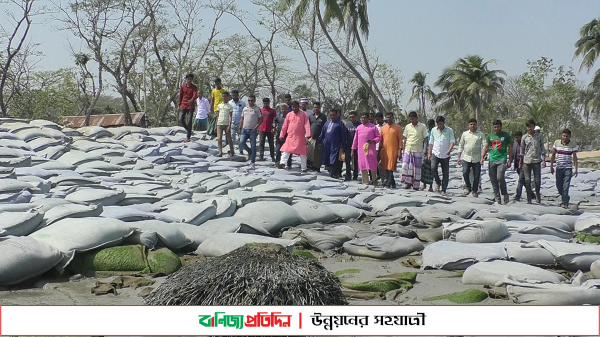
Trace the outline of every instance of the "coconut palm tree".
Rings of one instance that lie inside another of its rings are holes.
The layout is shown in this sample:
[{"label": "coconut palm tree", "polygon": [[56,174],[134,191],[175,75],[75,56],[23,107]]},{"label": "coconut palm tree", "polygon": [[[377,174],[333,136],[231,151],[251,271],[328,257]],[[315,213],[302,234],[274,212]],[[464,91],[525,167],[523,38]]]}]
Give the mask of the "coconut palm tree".
[{"label": "coconut palm tree", "polygon": [[574,54],[574,58],[582,56],[583,58],[579,71],[585,69],[588,71],[592,68],[596,60],[600,54],[600,19],[594,19],[583,26],[580,30],[580,39],[575,44],[576,50]]},{"label": "coconut palm tree", "polygon": [[443,90],[443,105],[450,106],[471,107],[477,119],[483,107],[490,104],[494,96],[503,94],[503,88],[505,72],[501,70],[489,70],[488,65],[497,63],[494,59],[484,62],[483,58],[477,55],[470,55],[456,61],[453,66],[445,69],[438,79],[435,84]]},{"label": "coconut palm tree", "polygon": [[426,99],[431,101],[434,103],[436,99],[436,94],[432,90],[429,85],[426,84],[426,77],[428,73],[424,73],[419,71],[420,72],[415,73],[409,82],[413,84],[412,90],[412,94],[410,98],[408,103],[412,102],[415,99],[417,99],[423,118],[425,119],[427,118],[426,111]]},{"label": "coconut palm tree", "polygon": [[[369,28],[366,2],[367,4],[368,0],[342,0],[339,2],[335,0],[280,0],[281,7],[285,10],[294,7],[293,21],[300,22],[307,17],[316,19],[323,33],[335,52],[342,61],[374,98],[378,108],[382,112],[386,112],[385,108],[384,99],[374,80],[373,72],[368,64],[368,60],[360,35],[368,36]],[[349,41],[359,44],[365,66],[365,69],[369,76],[369,83],[365,78],[357,69],[355,65],[349,60],[345,53],[340,50],[328,31],[327,26],[333,20],[337,21],[341,29],[343,27],[347,34]],[[321,5],[323,5],[324,11],[321,13]],[[346,25],[346,19],[350,22]]]}]

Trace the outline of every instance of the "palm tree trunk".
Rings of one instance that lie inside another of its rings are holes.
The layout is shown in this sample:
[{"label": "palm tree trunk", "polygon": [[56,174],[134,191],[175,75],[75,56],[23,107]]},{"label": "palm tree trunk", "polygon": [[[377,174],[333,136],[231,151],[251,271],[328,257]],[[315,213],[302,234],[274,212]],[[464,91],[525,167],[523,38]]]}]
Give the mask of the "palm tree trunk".
[{"label": "palm tree trunk", "polygon": [[342,51],[338,47],[333,40],[327,30],[327,28],[323,20],[320,10],[316,10],[316,15],[322,30],[327,39],[332,47],[336,53],[340,58],[357,78],[361,83],[366,90],[375,98],[375,102],[378,106],[379,110],[385,113],[386,110],[384,104],[371,87],[357,70],[355,66],[348,60]]},{"label": "palm tree trunk", "polygon": [[384,100],[383,96],[380,91],[375,80],[374,75],[374,74],[371,69],[369,63],[361,38],[356,26],[354,28],[355,32],[356,40],[362,55],[367,73],[368,73],[370,81],[375,90],[373,90],[377,95],[378,99],[382,101]]},{"label": "palm tree trunk", "polygon": [[425,109],[425,103],[424,90],[422,90],[421,93],[421,98],[422,110],[424,121],[425,122],[427,121],[427,117]]}]

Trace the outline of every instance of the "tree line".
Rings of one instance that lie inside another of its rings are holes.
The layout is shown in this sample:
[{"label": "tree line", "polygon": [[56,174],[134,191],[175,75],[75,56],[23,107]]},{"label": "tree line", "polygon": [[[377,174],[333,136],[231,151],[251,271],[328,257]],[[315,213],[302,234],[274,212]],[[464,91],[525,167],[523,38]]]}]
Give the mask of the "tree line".
[{"label": "tree line", "polygon": [[[0,21],[0,116],[59,121],[61,116],[78,115],[89,117],[94,114],[123,113],[127,124],[131,123],[131,112],[144,111],[151,126],[176,124],[178,90],[186,73],[194,73],[198,86],[208,94],[213,78],[220,77],[228,89],[237,89],[242,97],[251,93],[271,98],[275,102],[282,101],[285,94],[290,93],[295,97],[308,97],[344,111],[393,112],[401,123],[407,119],[406,105],[416,102],[420,119],[424,121],[437,115],[445,115],[450,126],[459,131],[467,128],[469,118],[476,117],[487,131],[494,119],[502,119],[509,131],[523,130],[526,119],[534,118],[548,138],[556,138],[564,126],[575,130],[573,135],[584,148],[598,146],[597,116],[600,109],[600,69],[589,84],[579,83],[574,70],[545,57],[528,61],[528,71],[516,76],[508,76],[502,69],[495,69],[496,60],[470,54],[451,63],[436,80],[431,81],[422,70],[411,77],[412,92],[405,98],[402,88],[403,78],[400,69],[381,61],[378,54],[367,47],[369,29],[368,0],[252,0],[244,3],[227,0],[0,0],[7,8],[5,20]],[[39,70],[36,65],[43,56],[31,38],[31,25],[42,20],[45,26],[60,30],[74,44],[69,46],[73,66],[58,70]],[[595,19],[581,27],[579,40],[575,42],[574,57],[582,57],[581,71],[591,71],[600,51],[600,22]],[[223,18],[233,19],[243,33],[225,36]]]}]

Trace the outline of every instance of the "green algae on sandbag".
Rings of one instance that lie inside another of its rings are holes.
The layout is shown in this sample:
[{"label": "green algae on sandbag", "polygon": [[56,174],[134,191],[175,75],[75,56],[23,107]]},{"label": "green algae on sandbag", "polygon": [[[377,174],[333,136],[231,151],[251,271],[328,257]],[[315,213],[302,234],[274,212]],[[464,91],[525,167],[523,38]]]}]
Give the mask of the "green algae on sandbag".
[{"label": "green algae on sandbag", "polygon": [[391,279],[387,280],[377,280],[358,283],[342,283],[343,286],[349,289],[355,290],[364,291],[378,292],[385,293],[389,291],[401,288],[407,289],[411,289],[413,285],[409,282],[404,280],[394,280]]},{"label": "green algae on sandbag", "polygon": [[437,296],[424,299],[424,301],[433,301],[446,299],[454,303],[461,304],[465,304],[476,303],[480,302],[484,300],[488,297],[487,293],[483,291],[475,289],[470,289],[465,291],[457,293],[453,293],[445,295]]},{"label": "green algae on sandbag", "polygon": [[131,245],[129,246],[120,246],[91,251],[86,253],[78,254],[72,266],[75,271],[91,272],[102,271],[132,271],[146,273],[150,272],[146,255],[146,248],[141,245]]},{"label": "green algae on sandbag", "polygon": [[600,236],[597,236],[581,233],[575,236],[576,239],[581,242],[592,243],[600,244]]},{"label": "green algae on sandbag", "polygon": [[292,254],[304,257],[305,258],[311,259],[313,260],[317,260],[317,257],[311,252],[307,250],[302,250],[294,249],[292,253]]},{"label": "green algae on sandbag", "polygon": [[386,279],[390,279],[407,281],[414,284],[416,282],[417,274],[416,272],[399,272],[401,273],[396,273],[385,275],[378,276],[375,278]]},{"label": "green algae on sandbag", "polygon": [[182,265],[179,257],[167,248],[162,248],[155,251],[150,251],[147,258],[148,264],[152,273],[159,274],[163,274],[168,275],[173,273],[180,269]]},{"label": "green algae on sandbag", "polygon": [[354,274],[362,272],[360,271],[362,270],[358,269],[352,268],[354,269],[347,269],[338,271],[334,273],[337,277],[339,277],[343,275],[350,274]]}]

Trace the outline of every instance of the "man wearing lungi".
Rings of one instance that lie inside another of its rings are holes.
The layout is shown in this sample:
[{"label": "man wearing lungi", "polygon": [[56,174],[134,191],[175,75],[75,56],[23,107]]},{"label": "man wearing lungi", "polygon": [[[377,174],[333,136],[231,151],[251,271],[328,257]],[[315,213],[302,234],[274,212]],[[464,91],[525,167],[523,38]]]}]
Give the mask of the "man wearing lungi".
[{"label": "man wearing lungi", "polygon": [[401,180],[405,185],[405,189],[414,188],[412,189],[418,190],[420,185],[421,177],[421,171],[422,161],[425,154],[425,149],[424,144],[428,137],[427,127],[423,123],[419,123],[418,120],[417,113],[413,111],[409,113],[409,119],[410,123],[406,125],[403,134],[404,143],[403,147],[404,151],[403,158],[402,176]]}]

